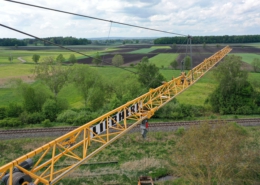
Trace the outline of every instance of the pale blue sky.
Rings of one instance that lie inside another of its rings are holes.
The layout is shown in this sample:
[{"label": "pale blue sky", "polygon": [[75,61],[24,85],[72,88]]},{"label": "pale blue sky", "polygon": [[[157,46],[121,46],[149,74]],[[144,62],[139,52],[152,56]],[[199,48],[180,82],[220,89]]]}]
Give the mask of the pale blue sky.
[{"label": "pale blue sky", "polygon": [[[64,0],[60,1],[50,0],[17,0],[23,2],[58,9],[115,21],[158,29],[182,34],[201,35],[239,35],[260,34],[260,0],[162,0],[69,0]],[[9,26],[40,37],[65,36],[71,36],[81,38],[107,37],[110,23],[63,14],[12,3],[0,0],[0,24],[4,24]],[[172,36],[172,35],[112,24],[112,27],[110,36],[115,37],[149,37]],[[0,26],[0,38],[23,38],[28,37]]]}]

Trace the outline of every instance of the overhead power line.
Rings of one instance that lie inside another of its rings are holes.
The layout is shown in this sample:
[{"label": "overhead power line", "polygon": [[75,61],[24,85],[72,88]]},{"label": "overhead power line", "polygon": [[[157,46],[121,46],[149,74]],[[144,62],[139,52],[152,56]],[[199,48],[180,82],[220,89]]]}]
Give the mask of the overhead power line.
[{"label": "overhead power line", "polygon": [[94,19],[101,21],[109,22],[123,25],[128,26],[144,29],[154,31],[165,33],[176,35],[183,36],[189,36],[187,35],[171,32],[165,31],[151,28],[140,26],[130,24],[126,23],[117,22],[117,21],[108,20],[91,16],[84,15],[70,12],[59,10],[51,8],[35,5],[27,3],[20,2],[11,0],[3,0],[10,2],[24,5],[38,8],[48,10],[57,12],[62,13],[78,16],[87,18]]}]

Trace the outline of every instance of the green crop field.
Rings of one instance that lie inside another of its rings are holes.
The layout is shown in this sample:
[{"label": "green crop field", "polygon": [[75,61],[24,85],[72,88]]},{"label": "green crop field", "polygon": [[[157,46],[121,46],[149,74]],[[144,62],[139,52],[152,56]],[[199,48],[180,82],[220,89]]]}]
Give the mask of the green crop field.
[{"label": "green crop field", "polygon": [[9,65],[4,64],[0,65],[0,78],[10,78],[23,76],[32,74],[32,70],[34,69],[34,65],[32,64],[11,64]]},{"label": "green crop field", "polygon": [[[67,61],[69,57],[72,53],[73,54],[75,55],[77,59],[86,58],[88,58],[86,56],[73,52],[69,52],[65,50],[37,50],[33,51],[23,50],[7,50],[1,49],[0,52],[0,64],[7,64],[11,62],[7,59],[10,55],[12,56],[14,60],[13,63],[22,63],[16,58],[20,57],[24,60],[28,62],[33,63],[32,57],[34,54],[38,54],[41,57],[39,62],[41,62],[42,58],[48,56],[54,57],[55,58],[60,54],[62,54]],[[97,52],[99,52],[101,56],[102,55],[106,54],[106,52],[118,50],[114,48],[107,48],[109,49],[101,50],[85,50],[79,51],[87,55],[91,56],[95,56]]]},{"label": "green crop field", "polygon": [[159,48],[142,48],[144,49],[140,49],[129,52],[127,53],[134,54],[145,54],[150,53],[150,52],[155,50]]},{"label": "green crop field", "polygon": [[[205,101],[210,93],[217,87],[217,82],[213,75],[212,71],[210,71],[206,74],[198,81],[192,86],[188,88],[188,89],[178,96],[177,98],[180,103],[196,105],[200,105],[203,106]],[[248,79],[249,81],[253,81],[259,79],[260,79],[260,73],[249,73]]]},{"label": "green crop field", "polygon": [[177,100],[181,103],[186,104],[196,105],[200,105],[203,106],[205,101],[210,93],[215,89],[217,85],[217,81],[215,80],[212,72],[209,72],[206,74],[198,81],[181,94],[177,96]]},{"label": "green crop field", "polygon": [[171,47],[169,46],[153,46],[150,48],[161,49],[171,49]]},{"label": "green crop field", "polygon": [[163,53],[159,54],[149,59],[150,63],[154,63],[157,67],[162,68],[160,67],[164,66],[164,68],[168,68],[169,67],[171,62],[175,60],[178,56],[178,54],[161,54]]},{"label": "green crop field", "polygon": [[256,58],[260,59],[260,54],[246,53],[237,53],[233,55],[240,56],[242,57],[242,61],[247,62],[245,63],[251,64],[252,63],[254,58]]},{"label": "green crop field", "polygon": [[249,46],[260,48],[260,43],[247,43],[242,45]]}]

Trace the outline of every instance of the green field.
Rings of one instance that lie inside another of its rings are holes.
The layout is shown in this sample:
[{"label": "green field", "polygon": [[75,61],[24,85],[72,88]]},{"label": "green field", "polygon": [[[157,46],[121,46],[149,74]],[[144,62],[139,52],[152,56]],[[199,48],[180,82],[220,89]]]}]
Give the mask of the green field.
[{"label": "green field", "polygon": [[171,47],[169,46],[153,46],[150,48],[161,49],[171,49]]},{"label": "green field", "polygon": [[[17,77],[18,78],[23,75],[28,75],[32,73],[31,71],[33,70],[35,65],[33,64],[18,64],[16,65],[10,65],[2,66],[0,69],[0,74],[1,74],[0,78],[5,78],[10,77],[11,73],[13,78]],[[63,88],[60,92],[58,96],[67,99],[72,108],[73,107],[77,108],[82,106],[83,104],[82,98],[75,87],[71,84],[69,84]],[[126,68],[128,71],[118,68],[107,66],[105,67],[92,67],[92,68],[97,70],[106,79],[110,79],[116,76],[119,76],[125,74],[129,74],[131,71],[136,72],[136,68]],[[22,101],[19,94],[13,89],[9,88],[0,88],[0,105],[5,106],[12,102],[21,103]],[[167,80],[168,81],[172,79],[172,77],[176,77],[179,76],[180,72],[179,70],[165,70],[161,69],[160,72],[164,75]],[[34,87],[35,85],[36,87],[41,84],[38,83],[34,83]],[[145,93],[147,92],[142,92]]]},{"label": "green field", "polygon": [[169,68],[171,62],[175,60],[178,56],[178,54],[166,54],[162,53],[160,54],[159,54],[149,59],[150,63],[152,63],[156,65],[157,67],[162,68],[163,65],[164,67],[165,68]]},{"label": "green field", "polygon": [[140,49],[129,52],[127,53],[134,54],[146,54],[151,52],[159,48],[142,48],[144,49]]},{"label": "green field", "polygon": [[6,65],[8,64],[3,64],[1,65],[0,66],[0,78],[10,78],[23,76],[32,74],[32,70],[33,70],[35,65],[33,64],[12,64]]},{"label": "green field", "polygon": [[247,43],[242,45],[249,46],[260,48],[260,43]]},{"label": "green field", "polygon": [[234,54],[234,55],[242,57],[242,61],[247,62],[245,63],[251,64],[253,62],[254,58],[256,58],[260,59],[260,52],[259,54],[247,53],[238,53]]},{"label": "green field", "polygon": [[[210,93],[216,88],[217,84],[217,82],[214,77],[212,72],[209,72],[203,76],[200,80],[190,87],[185,91],[182,94],[178,95],[177,100],[181,103],[185,104],[198,105],[204,106],[204,103]],[[260,75],[259,76],[260,78]]]},{"label": "green field", "polygon": [[[205,76],[192,86],[176,98],[182,103],[197,105],[204,105],[204,102],[208,96],[216,87],[217,83],[213,76],[212,72],[208,72]],[[12,65],[2,65],[0,68],[0,78],[14,77],[18,77],[31,74],[34,68],[35,64],[14,64]],[[66,98],[72,107],[80,107],[83,105],[82,99],[80,95],[72,84],[64,87],[59,94],[60,97]],[[92,67],[97,70],[102,74],[104,78],[109,79],[123,74],[127,74],[131,71],[136,72],[136,68],[125,68],[130,71],[128,71],[110,66],[106,66],[102,67]],[[0,88],[0,104],[5,106],[12,102],[16,102],[21,103],[21,99],[17,93],[15,93],[13,89],[5,88]],[[180,70],[172,70],[160,69],[160,71],[165,77],[168,81],[172,79],[172,77],[178,77],[180,74]],[[160,54],[152,58],[153,60],[150,59],[151,62],[157,61],[157,66],[159,67],[162,65],[158,59],[158,58],[162,58],[166,56],[176,57],[176,54]],[[260,73],[249,73],[249,80],[260,79]]]},{"label": "green field", "polygon": [[[195,105],[199,105],[204,106],[204,103],[207,98],[214,90],[217,86],[218,83],[214,77],[212,71],[209,71],[208,73],[204,75],[201,79],[192,86],[190,87],[185,91],[182,94],[178,95],[177,100],[181,103]],[[257,79],[260,79],[260,73],[249,73],[248,79],[249,81],[253,81]]]},{"label": "green field", "polygon": [[[33,63],[32,57],[34,54],[38,54],[41,57],[39,62],[41,62],[42,58],[48,56],[54,57],[55,58],[60,54],[62,54],[65,59],[68,60],[69,56],[72,54],[74,54],[75,55],[77,59],[87,58],[86,56],[77,53],[59,49],[55,50],[37,50],[33,51],[23,50],[7,50],[1,49],[0,52],[0,64],[10,64],[10,62],[7,58],[11,55],[14,59],[13,63],[22,63],[16,58],[20,57],[24,60],[30,63]],[[85,50],[79,51],[82,53],[91,56],[95,56],[97,52],[99,52],[101,56],[102,55],[106,54],[106,52],[118,50],[114,48],[107,48],[109,49],[101,50]],[[76,51],[78,50],[76,49],[75,49]]]}]

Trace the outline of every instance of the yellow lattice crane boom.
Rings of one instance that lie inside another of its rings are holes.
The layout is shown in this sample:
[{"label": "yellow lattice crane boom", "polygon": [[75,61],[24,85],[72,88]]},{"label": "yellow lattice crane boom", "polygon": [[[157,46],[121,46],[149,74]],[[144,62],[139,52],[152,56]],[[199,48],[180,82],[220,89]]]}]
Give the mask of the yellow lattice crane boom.
[{"label": "yellow lattice crane boom", "polygon": [[[135,99],[111,111],[60,137],[24,155],[1,167],[0,168],[0,179],[7,185],[25,185],[29,184],[34,185],[40,183],[48,185],[56,183],[72,171],[101,151],[106,147],[140,123],[145,119],[150,118],[156,111],[174,98],[179,94],[195,83],[199,79],[225,56],[232,50],[227,46],[208,58],[188,72],[188,74],[175,78],[168,82],[165,82],[160,86],[155,89],[150,89],[150,91]],[[65,167],[57,166],[65,161],[72,165]],[[35,160],[34,165],[32,164],[32,160]]]}]

